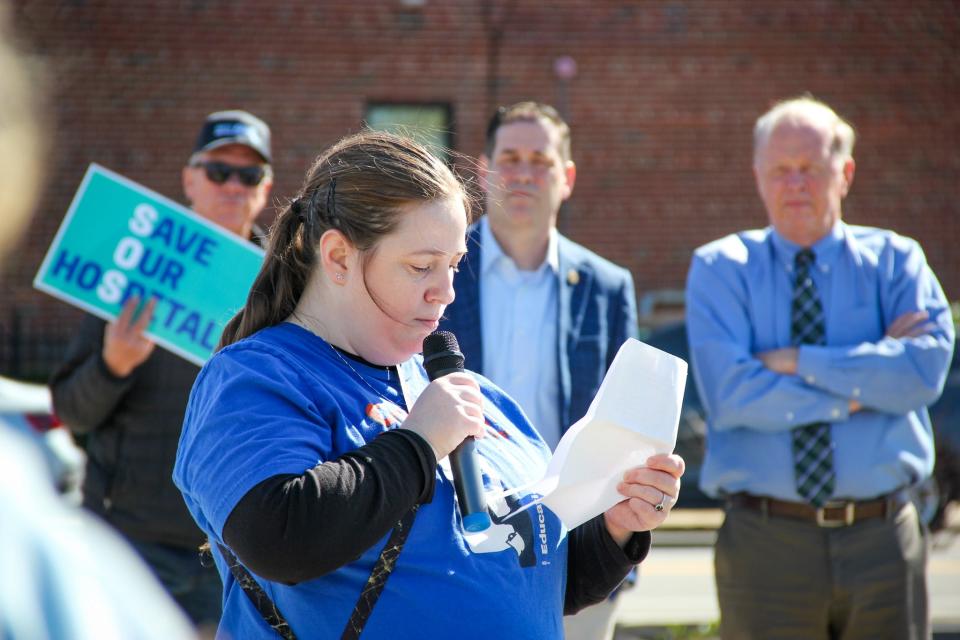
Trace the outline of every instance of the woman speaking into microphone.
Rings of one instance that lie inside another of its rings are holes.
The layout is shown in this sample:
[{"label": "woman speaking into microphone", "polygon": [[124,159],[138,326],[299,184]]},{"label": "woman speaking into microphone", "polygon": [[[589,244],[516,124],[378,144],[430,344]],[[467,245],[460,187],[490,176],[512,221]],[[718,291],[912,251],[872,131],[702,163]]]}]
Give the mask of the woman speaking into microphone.
[{"label": "woman speaking into microphone", "polygon": [[[533,497],[522,492],[502,498],[504,493],[541,477],[550,451],[515,403],[490,382],[466,370],[428,380],[419,351],[453,297],[452,280],[463,255],[470,203],[463,186],[447,166],[413,141],[385,133],[365,132],[341,140],[315,160],[300,191],[279,216],[271,232],[266,258],[243,309],[226,325],[220,348],[199,374],[187,410],[173,477],[195,519],[207,534],[224,586],[224,609],[219,638],[508,638],[561,639],[563,615],[604,599],[650,548],[650,530],[662,522],[678,494],[683,461],[664,454],[627,473],[619,488],[625,499],[602,515],[570,531],[542,504],[505,519]],[[478,534],[464,530],[447,456],[467,437],[473,437],[493,525]]]}]

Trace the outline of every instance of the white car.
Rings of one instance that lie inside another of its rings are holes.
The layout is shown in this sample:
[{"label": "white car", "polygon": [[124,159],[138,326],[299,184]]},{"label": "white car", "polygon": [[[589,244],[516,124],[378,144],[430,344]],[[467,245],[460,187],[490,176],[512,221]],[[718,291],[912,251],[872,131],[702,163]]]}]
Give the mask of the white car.
[{"label": "white car", "polygon": [[75,443],[70,432],[53,414],[50,391],[46,385],[23,382],[0,376],[0,427],[21,433],[36,442],[46,461],[53,481],[58,490],[66,496],[68,500],[79,504],[85,458],[85,454]]}]

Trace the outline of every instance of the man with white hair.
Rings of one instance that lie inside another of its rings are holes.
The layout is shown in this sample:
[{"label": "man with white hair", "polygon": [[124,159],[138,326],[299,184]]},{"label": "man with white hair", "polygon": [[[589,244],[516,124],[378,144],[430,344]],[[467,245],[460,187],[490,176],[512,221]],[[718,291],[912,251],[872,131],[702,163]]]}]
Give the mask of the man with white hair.
[{"label": "man with white hair", "polygon": [[694,375],[708,413],[708,447],[700,478],[705,492],[726,499],[726,517],[716,543],[716,576],[723,638],[795,637],[812,638],[921,638],[929,635],[926,584],[926,539],[907,490],[930,476],[933,465],[933,437],[926,408],[942,391],[955,337],[947,300],[918,243],[891,231],[844,224],[840,205],[852,185],[854,129],[824,103],[805,97],[779,103],[756,122],[753,173],[771,225],[731,235],[696,249],[688,277],[687,319]]}]

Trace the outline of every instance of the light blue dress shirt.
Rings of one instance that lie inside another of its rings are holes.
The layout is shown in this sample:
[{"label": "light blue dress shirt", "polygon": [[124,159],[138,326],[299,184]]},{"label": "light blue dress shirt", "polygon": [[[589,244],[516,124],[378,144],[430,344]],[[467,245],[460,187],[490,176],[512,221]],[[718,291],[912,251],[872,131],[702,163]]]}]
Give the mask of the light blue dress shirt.
[{"label": "light blue dress shirt", "polygon": [[[695,252],[687,282],[687,320],[693,370],[708,416],[708,445],[700,483],[710,496],[742,491],[793,501],[802,501],[795,488],[790,429],[819,420],[831,423],[837,481],[834,498],[867,499],[920,482],[931,474],[934,460],[932,431],[926,407],[937,399],[943,387],[955,339],[950,310],[941,287],[916,242],[887,230],[847,225],[838,221],[830,234],[815,244],[816,267],[811,270],[823,303],[826,325],[826,344],[800,346],[797,375],[780,375],[767,369],[753,354],[789,346],[793,263],[798,248],[770,228],[731,235],[701,247]],[[888,327],[905,312],[927,310],[932,326],[928,333],[914,338],[895,339],[884,336]],[[855,399],[864,408],[851,414],[847,407]]]},{"label": "light blue dress shirt", "polygon": [[480,219],[481,269],[480,303],[482,340],[486,346],[483,352],[483,373],[517,401],[552,450],[556,448],[562,433],[559,409],[558,314],[559,310],[557,277],[559,261],[556,229],[551,229],[545,261],[535,270],[520,270],[511,258],[505,254],[490,229],[488,218]]}]

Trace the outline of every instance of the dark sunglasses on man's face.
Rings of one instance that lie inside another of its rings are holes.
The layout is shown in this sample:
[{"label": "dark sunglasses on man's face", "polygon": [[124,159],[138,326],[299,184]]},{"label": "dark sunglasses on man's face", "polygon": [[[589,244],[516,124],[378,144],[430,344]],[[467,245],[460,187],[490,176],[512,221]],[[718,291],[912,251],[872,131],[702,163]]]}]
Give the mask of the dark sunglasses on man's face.
[{"label": "dark sunglasses on man's face", "polygon": [[234,173],[243,185],[250,187],[256,186],[262,181],[266,174],[264,167],[260,166],[252,166],[240,167],[217,161],[201,161],[194,163],[193,167],[200,167],[204,169],[206,177],[212,182],[216,184],[225,184]]}]

